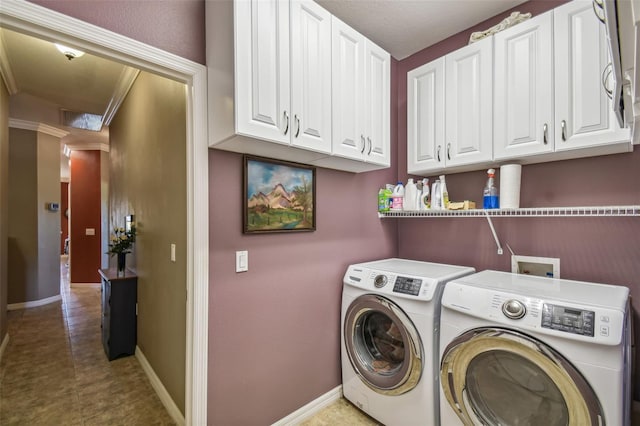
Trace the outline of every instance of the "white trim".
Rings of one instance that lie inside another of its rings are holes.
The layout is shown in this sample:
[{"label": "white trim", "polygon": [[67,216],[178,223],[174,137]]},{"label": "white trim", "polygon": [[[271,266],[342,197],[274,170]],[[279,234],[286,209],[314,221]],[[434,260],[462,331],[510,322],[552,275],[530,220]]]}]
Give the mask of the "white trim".
[{"label": "white trim", "polygon": [[110,148],[108,144],[97,142],[90,142],[88,143],[84,143],[81,145],[67,145],[70,151],[96,150],[107,152],[109,152]]},{"label": "white trim", "polygon": [[9,333],[6,333],[0,345],[0,362],[1,362],[5,351],[8,345],[10,337],[9,338]]},{"label": "white trim", "polygon": [[4,82],[10,97],[18,93],[18,89],[15,80],[14,76],[8,57],[6,53],[6,48],[3,35],[4,34],[0,33],[0,75]]},{"label": "white trim", "polygon": [[68,176],[61,176],[60,181],[62,183],[70,183],[70,177]]},{"label": "white trim", "polygon": [[187,107],[187,292],[186,371],[185,384],[185,423],[190,426],[207,424],[208,312],[209,262],[209,242],[208,238],[209,212],[207,116],[207,95],[206,67],[181,57],[85,22],[23,0],[1,0],[0,5],[0,21],[3,27],[45,39],[70,44],[86,52],[123,63],[129,66],[174,79],[186,83],[188,92]]},{"label": "white trim", "polygon": [[340,385],[305,405],[289,415],[273,424],[272,426],[290,426],[297,425],[308,419],[324,408],[337,401],[342,397],[342,385]]},{"label": "white trim", "polygon": [[62,138],[70,134],[67,131],[42,123],[24,120],[12,118],[9,118],[9,128],[15,128],[34,131],[47,134],[58,138]]},{"label": "white trim", "polygon": [[101,283],[70,283],[70,288],[81,288],[94,287],[99,288],[101,287]]},{"label": "white trim", "polygon": [[61,295],[57,295],[46,298],[33,301],[22,302],[10,304],[7,305],[7,310],[10,311],[29,308],[37,307],[56,302],[61,300]]},{"label": "white trim", "polygon": [[178,426],[185,426],[185,420],[180,410],[173,400],[161,381],[144,355],[140,348],[136,345],[135,352],[135,357],[139,362],[143,370],[146,374],[152,386],[168,413]]},{"label": "white trim", "polygon": [[103,115],[102,121],[104,126],[109,126],[118,109],[126,97],[130,89],[138,76],[140,71],[137,69],[125,66],[121,72],[114,91],[114,95],[111,99]]}]

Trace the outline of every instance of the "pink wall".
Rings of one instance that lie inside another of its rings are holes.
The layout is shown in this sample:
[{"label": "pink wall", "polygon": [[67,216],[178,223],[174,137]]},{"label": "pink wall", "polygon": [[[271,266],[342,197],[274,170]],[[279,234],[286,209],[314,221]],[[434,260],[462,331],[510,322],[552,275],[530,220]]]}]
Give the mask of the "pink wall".
[{"label": "pink wall", "polygon": [[[562,278],[624,285],[630,288],[636,311],[640,310],[640,220],[633,218],[494,218],[493,222],[506,253],[502,256],[496,255],[496,246],[485,218],[436,218],[398,221],[399,257],[473,266],[478,270],[491,269],[510,271],[510,256],[506,244],[510,245],[516,254],[559,258]],[[524,166],[522,172],[521,207],[546,207],[637,204],[640,199],[640,146],[631,153]],[[399,63],[398,82],[398,159],[399,178],[406,182],[406,126],[407,110],[406,75],[408,71],[465,45],[471,31],[488,27],[502,17],[498,17],[454,36]],[[481,201],[482,190],[486,180],[486,171],[447,175],[447,186],[451,199]],[[515,10],[538,14],[563,2],[536,1],[523,4]],[[640,386],[636,383],[635,399],[640,399]],[[640,327],[636,327],[636,341],[640,341]],[[640,320],[636,312],[634,320]]]},{"label": "pink wall", "polygon": [[[100,170],[101,160],[101,151],[78,151],[71,152],[70,205],[70,231],[71,239],[70,246],[71,250],[70,257],[70,279],[72,283],[100,283],[100,278],[97,271],[101,266],[101,174]],[[95,235],[85,235],[87,227],[95,229]]]},{"label": "pink wall", "polygon": [[118,33],[199,63],[205,64],[204,0],[156,0],[150,1],[128,0],[28,0],[34,3]]},{"label": "pink wall", "polygon": [[[271,424],[341,384],[340,349],[340,311],[343,274],[350,263],[394,256],[397,251],[397,232],[395,223],[377,218],[377,191],[383,184],[393,182],[396,176],[395,137],[398,122],[392,118],[392,156],[390,169],[362,174],[356,174],[317,168],[317,231],[309,233],[242,235],[242,155],[215,150],[210,150],[210,228],[209,425],[238,425]],[[234,273],[236,250],[249,250],[249,272]],[[396,110],[396,89],[392,84],[392,111]],[[396,61],[391,64],[395,76]]]}]

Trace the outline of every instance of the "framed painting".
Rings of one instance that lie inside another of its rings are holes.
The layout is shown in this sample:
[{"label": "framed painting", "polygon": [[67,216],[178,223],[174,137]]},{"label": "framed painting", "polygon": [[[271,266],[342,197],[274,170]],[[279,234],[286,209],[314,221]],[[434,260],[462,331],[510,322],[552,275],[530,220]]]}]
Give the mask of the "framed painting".
[{"label": "framed painting", "polygon": [[260,233],[314,231],[316,226],[315,199],[316,167],[299,164],[244,155],[243,233]]}]

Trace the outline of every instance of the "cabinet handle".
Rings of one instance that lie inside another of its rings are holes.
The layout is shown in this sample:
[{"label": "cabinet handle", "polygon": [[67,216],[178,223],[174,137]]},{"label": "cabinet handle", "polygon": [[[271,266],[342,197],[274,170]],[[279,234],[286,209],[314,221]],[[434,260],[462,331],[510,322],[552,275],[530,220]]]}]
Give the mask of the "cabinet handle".
[{"label": "cabinet handle", "polygon": [[367,140],[369,144],[369,148],[367,156],[368,155],[370,155],[372,151],[372,142],[370,138],[371,137],[367,137]]},{"label": "cabinet handle", "polygon": [[440,153],[441,149],[441,145],[438,145],[437,152],[437,161],[440,162],[441,160]]},{"label": "cabinet handle", "polygon": [[450,160],[451,160],[450,153],[451,144],[449,142],[447,145],[447,159]]},{"label": "cabinet handle", "polygon": [[[597,0],[592,0],[592,5],[594,13],[599,21],[604,24],[606,24],[605,19],[603,13],[603,4],[602,2]],[[600,12],[597,12],[599,8]]]},{"label": "cabinet handle", "polygon": [[548,143],[548,125],[545,123],[543,126],[543,141],[546,146]]},{"label": "cabinet handle", "polygon": [[361,153],[363,154],[365,150],[366,144],[365,140],[364,135],[361,135],[361,139],[362,143]]},{"label": "cabinet handle", "polygon": [[607,82],[613,71],[612,67],[612,63],[610,62],[604,69],[602,75],[602,85],[604,89],[606,94],[609,98],[610,99],[612,99],[613,95],[613,90],[609,89]]},{"label": "cabinet handle", "polygon": [[561,122],[561,136],[563,141],[565,141],[567,140],[566,129],[566,122],[567,121],[563,120]]},{"label": "cabinet handle", "polygon": [[284,135],[286,135],[288,133],[289,127],[289,117],[286,111],[284,111],[283,114],[286,121],[286,126],[284,131]]},{"label": "cabinet handle", "polygon": [[297,138],[299,136],[300,128],[300,121],[296,114],[294,117],[295,121],[296,119],[297,129],[295,136]]}]

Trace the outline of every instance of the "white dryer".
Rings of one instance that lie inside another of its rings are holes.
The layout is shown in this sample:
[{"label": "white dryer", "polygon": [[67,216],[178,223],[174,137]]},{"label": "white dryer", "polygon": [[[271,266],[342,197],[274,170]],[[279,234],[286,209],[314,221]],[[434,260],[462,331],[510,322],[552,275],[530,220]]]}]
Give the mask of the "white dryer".
[{"label": "white dryer", "polygon": [[388,426],[397,425],[438,425],[438,328],[441,296],[444,284],[448,281],[475,272],[473,268],[397,259],[393,258],[349,266],[344,277],[341,317],[342,331],[341,346],[343,393],[346,398],[372,417]]},{"label": "white dryer", "polygon": [[629,291],[627,287],[521,275],[492,271],[484,271],[451,282],[447,285],[442,298],[441,333],[441,395],[440,399],[442,425],[539,425],[620,426],[630,424],[630,338]]}]

